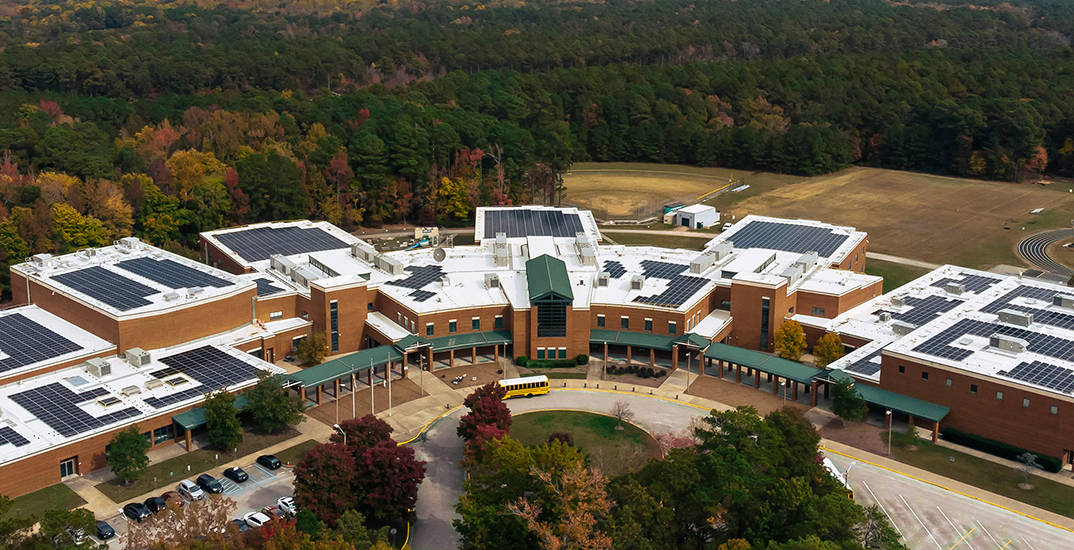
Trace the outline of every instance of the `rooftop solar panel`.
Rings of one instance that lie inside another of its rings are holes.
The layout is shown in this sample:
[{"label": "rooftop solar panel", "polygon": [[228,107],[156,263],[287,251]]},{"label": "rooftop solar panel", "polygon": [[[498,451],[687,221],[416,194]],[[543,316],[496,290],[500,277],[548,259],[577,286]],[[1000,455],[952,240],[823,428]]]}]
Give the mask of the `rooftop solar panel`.
[{"label": "rooftop solar panel", "polygon": [[844,370],[868,376],[872,376],[881,370],[881,364],[880,359],[882,350],[876,350],[876,351],[847,365]]},{"label": "rooftop solar panel", "polygon": [[980,309],[980,311],[987,313],[996,313],[1000,310],[1004,309],[1008,309],[1011,303],[1018,298],[1029,298],[1050,303],[1054,296],[1059,293],[1058,291],[1025,285],[1020,285],[1012,290],[1000,297]]},{"label": "rooftop solar panel", "polygon": [[822,257],[829,257],[848,239],[847,235],[838,234],[827,228],[805,225],[764,221],[753,221],[737,230],[730,238],[736,248],[759,248],[801,253],[815,251]]},{"label": "rooftop solar panel", "polygon": [[703,278],[688,276],[676,275],[669,280],[667,289],[658,294],[646,296],[639,296],[634,298],[633,302],[650,304],[659,306],[670,307],[677,307],[683,304],[699,290],[706,285],[709,281]]},{"label": "rooftop solar panel", "polygon": [[482,238],[493,238],[498,233],[505,233],[508,238],[534,236],[573,237],[584,230],[581,220],[577,214],[570,214],[555,210],[508,209],[504,210],[485,210],[484,215],[484,225]]},{"label": "rooftop solar panel", "polygon": [[603,271],[607,272],[611,278],[617,279],[626,273],[626,270],[620,261],[605,261],[603,264]]},{"label": "rooftop solar panel", "polygon": [[946,277],[933,282],[930,286],[941,288],[950,283],[959,284],[963,286],[964,290],[971,292],[978,293],[986,290],[1000,281],[1000,279],[989,277],[970,274],[965,274],[959,279]]},{"label": "rooftop solar panel", "polygon": [[1026,382],[1067,394],[1074,394],[1074,370],[1038,361],[1021,363],[1009,371],[998,371],[998,375],[1005,376],[1012,379]]},{"label": "rooftop solar panel", "polygon": [[129,279],[99,266],[94,266],[53,276],[52,279],[94,299],[98,300],[121,311],[125,311],[153,303],[144,297],[159,293],[154,289]]},{"label": "rooftop solar panel", "polygon": [[80,345],[76,344],[19,313],[15,313],[0,317],[0,352],[8,356],[0,360],[0,372],[8,371],[82,349]]},{"label": "rooftop solar panel", "polygon": [[276,254],[287,256],[297,254],[344,248],[348,248],[348,244],[320,228],[291,227],[265,227],[240,230],[216,235],[217,240],[232,250],[246,261],[251,262],[265,260]]},{"label": "rooftop solar panel", "polygon": [[685,264],[681,264],[658,261],[650,260],[643,260],[641,264],[645,276],[658,278],[671,279],[685,271],[689,266]]},{"label": "rooftop solar panel", "polygon": [[28,440],[12,428],[6,426],[1,428],[0,429],[0,445],[5,444],[10,444],[16,447],[20,447],[29,444],[29,440]]},{"label": "rooftop solar panel", "polygon": [[1074,361],[1074,341],[1016,327],[970,319],[963,319],[912,349],[920,352],[936,356],[960,361],[973,354],[973,351],[963,349],[952,346],[950,344],[965,335],[988,337],[995,333],[1022,339],[1028,342],[1028,351],[1065,361]]},{"label": "rooftop solar panel", "polygon": [[431,298],[436,296],[436,293],[419,289],[412,292],[407,296],[409,296],[415,299],[415,301],[422,302],[426,301]]},{"label": "rooftop solar panel", "polygon": [[408,266],[404,269],[408,274],[406,277],[389,281],[385,284],[416,290],[442,278],[444,273],[440,265],[429,265],[427,266]]},{"label": "rooftop solar panel", "polygon": [[161,359],[160,362],[169,367],[151,373],[155,378],[162,379],[181,373],[195,380],[205,387],[201,393],[220,389],[257,378],[260,370],[250,364],[211,345],[198,348]]},{"label": "rooftop solar panel", "polygon": [[54,430],[64,436],[69,437],[109,425],[141,414],[136,408],[130,407],[97,417],[91,415],[79,407],[78,403],[86,401],[85,395],[90,392],[76,394],[59,383],[54,383],[10,395],[11,400],[45,423]]},{"label": "rooftop solar panel", "polygon": [[117,262],[115,266],[169,287],[173,289],[199,287],[210,287],[221,288],[231,286],[231,282],[222,278],[214,276],[170,259],[157,260],[145,257],[141,257]]},{"label": "rooftop solar panel", "polygon": [[163,408],[171,405],[189,400],[203,395],[209,391],[204,385],[173,393],[162,397],[151,397],[144,399],[145,403],[157,409]]},{"label": "rooftop solar panel", "polygon": [[928,296],[923,298],[909,297],[905,298],[905,303],[913,308],[908,311],[900,313],[893,313],[892,317],[898,320],[918,326],[921,326],[934,319],[940,314],[950,310],[956,307],[964,301],[956,299],[950,299],[940,296]]},{"label": "rooftop solar panel", "polygon": [[257,285],[257,293],[258,297],[262,297],[272,295],[283,291],[283,288],[275,285],[269,279],[263,278],[259,278],[254,281]]}]

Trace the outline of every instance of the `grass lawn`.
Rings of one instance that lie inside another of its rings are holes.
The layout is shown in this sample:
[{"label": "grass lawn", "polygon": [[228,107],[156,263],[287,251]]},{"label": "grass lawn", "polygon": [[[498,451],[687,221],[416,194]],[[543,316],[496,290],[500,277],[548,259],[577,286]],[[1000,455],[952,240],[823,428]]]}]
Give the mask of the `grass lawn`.
[{"label": "grass lawn", "polygon": [[619,244],[626,245],[644,245],[668,248],[682,248],[696,250],[701,250],[710,238],[659,234],[625,233],[616,233],[609,230],[601,232],[607,237]]},{"label": "grass lawn", "polygon": [[[199,449],[165,461],[150,465],[132,485],[125,486],[115,479],[98,484],[96,488],[114,501],[118,503],[163,487],[171,488],[183,479],[195,477],[202,472],[215,469],[219,465],[243,456],[255,453],[265,448],[298,435],[298,430],[290,428],[279,434],[262,434],[250,431],[244,432],[243,442],[239,445],[236,452],[222,452],[206,449]],[[213,472],[213,476],[218,476],[220,472]]]},{"label": "grass lawn", "polygon": [[866,260],[866,273],[872,275],[884,277],[883,292],[887,293],[929,272],[922,268],[895,263],[871,259]]},{"label": "grass lawn", "polygon": [[[1059,483],[1034,475],[1029,476],[1029,484],[1034,487],[1030,490],[1023,490],[1017,486],[1023,479],[1020,471],[963,453],[935,445],[926,440],[913,441],[908,435],[896,431],[892,452],[895,459],[914,466],[1065,516],[1074,517],[1074,487]],[[954,457],[953,463],[949,457]]]},{"label": "grass lawn", "polygon": [[308,451],[320,443],[320,442],[311,439],[274,454],[285,464],[290,463],[295,464],[301,460]]},{"label": "grass lawn", "polygon": [[591,465],[598,467],[606,474],[612,476],[641,468],[651,459],[661,457],[659,444],[647,433],[633,425],[623,424],[623,430],[616,430],[617,422],[615,418],[590,413],[570,411],[547,411],[517,415],[513,419],[510,435],[527,445],[539,445],[547,442],[549,435],[556,432],[564,432],[570,434],[575,445],[590,457]]},{"label": "grass lawn", "polygon": [[71,489],[62,483],[59,483],[13,499],[13,506],[9,513],[11,517],[21,519],[40,518],[46,511],[56,509],[70,510],[87,502]]}]

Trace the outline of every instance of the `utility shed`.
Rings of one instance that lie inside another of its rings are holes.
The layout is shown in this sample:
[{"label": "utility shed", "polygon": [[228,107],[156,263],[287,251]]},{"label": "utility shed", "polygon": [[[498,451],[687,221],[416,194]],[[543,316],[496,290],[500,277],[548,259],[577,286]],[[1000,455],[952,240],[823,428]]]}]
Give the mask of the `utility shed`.
[{"label": "utility shed", "polygon": [[714,226],[719,222],[720,214],[712,206],[700,204],[695,204],[675,210],[675,224],[694,229],[699,229]]}]

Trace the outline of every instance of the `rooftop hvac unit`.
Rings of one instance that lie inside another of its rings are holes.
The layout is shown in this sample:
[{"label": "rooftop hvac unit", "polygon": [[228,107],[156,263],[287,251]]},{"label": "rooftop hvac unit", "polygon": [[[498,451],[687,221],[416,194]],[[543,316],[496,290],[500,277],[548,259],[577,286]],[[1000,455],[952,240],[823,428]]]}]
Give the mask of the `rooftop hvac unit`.
[{"label": "rooftop hvac unit", "polygon": [[32,255],[31,260],[34,265],[41,267],[47,267],[51,264],[52,256],[51,254],[44,253],[40,254]]},{"label": "rooftop hvac unit", "polygon": [[205,287],[191,287],[187,289],[187,293],[188,297],[194,297],[201,294],[205,291]]},{"label": "rooftop hvac unit", "polygon": [[803,274],[803,270],[801,265],[797,263],[784,269],[780,275],[788,281],[788,285],[792,285],[800,279]]},{"label": "rooftop hvac unit", "polygon": [[729,241],[724,241],[713,246],[709,251],[715,255],[715,260],[717,261],[721,260],[730,255],[733,251],[733,243]]},{"label": "rooftop hvac unit", "polygon": [[141,242],[137,237],[125,237],[120,239],[119,240],[119,247],[126,248],[132,250],[139,249]]},{"label": "rooftop hvac unit", "polygon": [[446,274],[441,277],[440,282],[443,287],[446,287],[450,286],[451,282],[449,275]]},{"label": "rooftop hvac unit", "polygon": [[82,251],[84,255],[88,258],[92,258],[96,256],[97,250],[98,249],[92,248],[87,248]]},{"label": "rooftop hvac unit", "polygon": [[630,287],[633,290],[641,290],[644,285],[645,277],[642,275],[635,275],[631,278]]},{"label": "rooftop hvac unit", "polygon": [[295,269],[290,272],[290,279],[299,285],[308,288],[309,284],[309,280],[306,275],[299,270]]},{"label": "rooftop hvac unit", "polygon": [[399,275],[404,272],[403,265],[400,261],[382,254],[378,254],[374,259],[374,265],[379,268],[393,275]]},{"label": "rooftop hvac unit", "polygon": [[147,351],[141,348],[136,347],[126,350],[124,355],[127,362],[133,366],[138,367],[148,365],[151,361],[151,356]]},{"label": "rooftop hvac unit", "polygon": [[1060,295],[1058,294],[1053,297],[1053,305],[1061,307],[1070,309],[1074,309],[1074,296],[1068,295]]},{"label": "rooftop hvac unit", "polygon": [[103,358],[91,358],[85,362],[85,371],[94,377],[101,378],[111,375],[111,368],[109,363]]},{"label": "rooftop hvac unit", "polygon": [[711,252],[704,252],[691,260],[690,267],[690,272],[694,274],[701,274],[712,266],[715,261],[715,255]]},{"label": "rooftop hvac unit", "polygon": [[270,267],[290,277],[291,272],[296,267],[294,263],[283,256],[278,254],[274,254],[270,256]]},{"label": "rooftop hvac unit", "polygon": [[1020,353],[1026,350],[1028,342],[1022,339],[997,333],[990,336],[989,341],[990,347],[1001,350],[1016,353]]},{"label": "rooftop hvac unit", "polygon": [[589,265],[591,266],[596,264],[596,255],[594,247],[590,243],[586,243],[583,245],[579,245],[578,250],[579,262],[583,265]]},{"label": "rooftop hvac unit", "polygon": [[163,294],[164,300],[169,302],[173,301],[178,300],[180,296],[178,292],[174,291],[170,291]]},{"label": "rooftop hvac unit", "polygon": [[891,321],[892,317],[890,312],[889,312],[884,311],[880,312],[878,317],[880,322],[887,322]]},{"label": "rooftop hvac unit", "polygon": [[376,251],[373,246],[363,241],[359,241],[351,245],[351,255],[357,258],[368,263],[376,256]]},{"label": "rooftop hvac unit", "polygon": [[999,322],[1015,325],[1022,327],[1028,327],[1032,325],[1033,321],[1033,314],[1010,309],[1002,309],[997,313]]},{"label": "rooftop hvac unit", "polygon": [[890,325],[894,333],[900,336],[905,336],[916,330],[917,326],[903,321],[896,320]]},{"label": "rooftop hvac unit", "polygon": [[805,272],[815,266],[819,259],[819,254],[815,251],[807,251],[796,260],[794,265],[801,266],[802,271]]},{"label": "rooftop hvac unit", "polygon": [[147,391],[149,390],[163,386],[163,382],[160,379],[154,378],[147,381],[144,385]]},{"label": "rooftop hvac unit", "polygon": [[946,283],[943,287],[946,293],[957,295],[961,295],[965,290],[964,286],[959,283]]},{"label": "rooftop hvac unit", "polygon": [[495,288],[500,288],[500,283],[499,279],[498,274],[486,273],[484,278],[485,280],[485,286],[490,289]]},{"label": "rooftop hvac unit", "polygon": [[890,298],[890,302],[893,307],[901,307],[905,306],[905,302],[904,298],[900,296]]},{"label": "rooftop hvac unit", "polygon": [[597,282],[596,287],[607,287],[609,282],[610,274],[607,272],[603,271],[598,273],[597,278]]},{"label": "rooftop hvac unit", "polygon": [[123,396],[128,396],[135,395],[141,393],[141,389],[135,385],[131,385],[123,388],[120,392]]},{"label": "rooftop hvac unit", "polygon": [[497,233],[494,241],[493,248],[494,256],[496,265],[501,267],[509,265],[510,261],[510,247],[507,241],[506,233]]}]

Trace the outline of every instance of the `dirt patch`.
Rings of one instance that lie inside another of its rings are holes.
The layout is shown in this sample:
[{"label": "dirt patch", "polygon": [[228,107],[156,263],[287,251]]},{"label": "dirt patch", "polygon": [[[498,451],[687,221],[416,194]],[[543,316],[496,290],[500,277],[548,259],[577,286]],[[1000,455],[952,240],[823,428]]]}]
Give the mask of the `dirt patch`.
[{"label": "dirt patch", "polygon": [[[371,398],[369,388],[360,389],[356,394],[348,394],[342,395],[337,404],[328,392],[322,392],[322,404],[306,410],[308,415],[330,426],[341,420],[364,416],[371,413],[374,404],[376,413],[387,411],[389,407],[389,392],[387,386],[377,385]],[[421,397],[422,393],[416,377],[412,379],[393,380],[391,384],[391,405],[394,407]],[[306,395],[312,399],[312,394]]]},{"label": "dirt patch", "polygon": [[878,427],[862,422],[848,422],[836,416],[829,411],[818,408],[812,408],[805,416],[818,430],[822,437],[831,440],[880,455],[887,455],[886,431]]},{"label": "dirt patch", "polygon": [[771,394],[767,388],[754,389],[752,384],[738,383],[705,375],[697,377],[690,385],[687,394],[713,400],[733,407],[744,406],[753,406],[763,416],[787,406],[805,411],[811,408],[806,404],[798,403],[789,399],[785,400],[780,396]]},{"label": "dirt patch", "polygon": [[[458,366],[434,371],[431,375],[437,378],[442,382],[454,388],[464,388],[484,385],[499,380],[503,378],[502,367],[495,363],[481,363],[475,366]],[[426,377],[431,374],[426,373]]]}]

